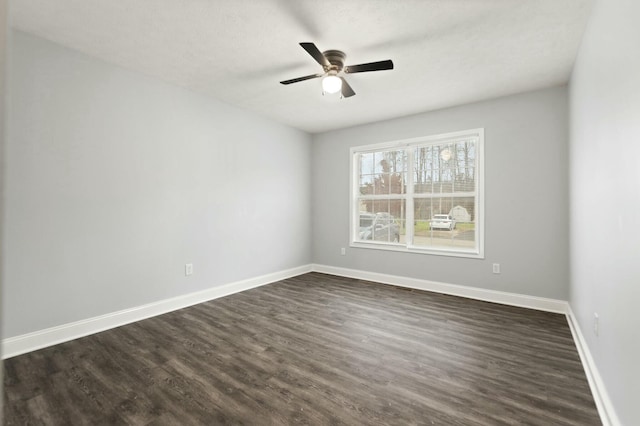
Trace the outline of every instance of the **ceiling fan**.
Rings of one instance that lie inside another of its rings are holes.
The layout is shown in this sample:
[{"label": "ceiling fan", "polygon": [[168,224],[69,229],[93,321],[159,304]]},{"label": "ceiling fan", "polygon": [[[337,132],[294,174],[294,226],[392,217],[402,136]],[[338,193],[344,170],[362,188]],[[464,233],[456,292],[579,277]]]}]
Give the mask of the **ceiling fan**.
[{"label": "ceiling fan", "polygon": [[323,93],[336,93],[341,91],[342,97],[347,98],[355,95],[354,91],[344,78],[338,74],[342,72],[346,74],[394,69],[392,60],[387,60],[361,64],[345,66],[344,63],[346,56],[344,52],[337,50],[329,50],[322,52],[312,42],[303,42],[299,45],[308,52],[323,68],[324,73],[319,73],[283,81],[279,83],[286,85],[316,78],[324,77],[322,81]]}]

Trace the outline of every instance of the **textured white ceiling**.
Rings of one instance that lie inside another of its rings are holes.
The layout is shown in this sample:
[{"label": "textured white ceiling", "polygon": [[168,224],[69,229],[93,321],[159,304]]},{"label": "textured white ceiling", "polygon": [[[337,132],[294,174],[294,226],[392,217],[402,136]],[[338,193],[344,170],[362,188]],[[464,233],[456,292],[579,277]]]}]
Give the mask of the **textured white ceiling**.
[{"label": "textured white ceiling", "polygon": [[[121,66],[182,86],[312,133],[416,113],[564,83],[568,80],[593,0],[197,0],[18,0],[12,2],[12,26]],[[285,86],[278,81],[320,72],[321,68],[297,43],[313,41],[320,50],[339,49],[347,54],[346,64],[393,59],[395,70],[348,75],[347,79],[357,95],[347,99],[322,97],[320,78]]]}]

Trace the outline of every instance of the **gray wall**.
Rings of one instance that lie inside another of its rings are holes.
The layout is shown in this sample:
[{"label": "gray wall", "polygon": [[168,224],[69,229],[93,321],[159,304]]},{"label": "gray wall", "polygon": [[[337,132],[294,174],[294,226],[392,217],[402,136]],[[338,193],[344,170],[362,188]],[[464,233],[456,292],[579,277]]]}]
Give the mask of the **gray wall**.
[{"label": "gray wall", "polygon": [[[167,298],[310,263],[310,135],[193,93],[108,64],[23,33],[13,32],[11,82],[5,224],[4,337],[10,337]],[[184,264],[194,263],[194,276],[184,277]]]},{"label": "gray wall", "polygon": [[[7,60],[8,54],[7,50],[8,44],[7,40],[8,34],[8,2],[5,0],[0,0],[0,271],[4,270],[4,253],[2,249],[3,236],[4,231],[2,223],[2,218],[4,210],[4,171],[5,157],[4,153],[6,140],[5,114],[6,110],[5,106],[7,98],[6,93]],[[3,390],[0,386],[0,416],[2,416],[3,408]],[[2,300],[2,277],[0,273],[0,300]],[[0,368],[0,383],[3,383],[3,368]],[[0,305],[0,330],[2,323],[2,308]],[[2,336],[0,331],[0,339]]]},{"label": "gray wall", "polygon": [[[640,333],[638,329],[640,322],[640,229],[638,222],[640,211],[640,29],[640,3],[636,0],[597,1],[577,59],[570,85],[570,121],[571,257],[570,303],[622,424],[627,425],[640,425]],[[594,311],[600,316],[600,331],[597,337],[593,331]]]},{"label": "gray wall", "polygon": [[[313,156],[313,263],[356,269],[565,300],[568,296],[568,254],[567,95],[565,86],[524,94],[315,135],[312,148]],[[475,128],[485,128],[485,260],[393,252],[349,247],[349,147]],[[491,263],[501,263],[501,275],[493,275]],[[340,247],[347,247],[347,256],[340,256]]]}]

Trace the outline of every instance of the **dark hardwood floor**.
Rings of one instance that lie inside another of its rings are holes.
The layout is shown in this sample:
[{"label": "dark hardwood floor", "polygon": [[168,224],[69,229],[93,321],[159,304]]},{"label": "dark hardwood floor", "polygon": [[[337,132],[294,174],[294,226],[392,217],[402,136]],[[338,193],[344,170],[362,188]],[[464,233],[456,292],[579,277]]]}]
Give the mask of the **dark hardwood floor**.
[{"label": "dark hardwood floor", "polygon": [[565,316],[315,273],[311,273],[6,360],[4,383],[4,424],[96,425],[105,424],[164,425],[238,424],[259,425],[305,424],[438,425],[592,425],[601,424]]}]

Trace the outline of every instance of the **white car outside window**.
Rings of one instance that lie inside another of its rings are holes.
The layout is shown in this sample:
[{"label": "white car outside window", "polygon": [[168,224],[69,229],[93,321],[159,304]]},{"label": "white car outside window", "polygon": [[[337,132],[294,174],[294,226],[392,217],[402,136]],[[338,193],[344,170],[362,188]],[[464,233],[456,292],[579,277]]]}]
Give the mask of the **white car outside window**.
[{"label": "white car outside window", "polygon": [[442,229],[451,230],[455,229],[456,225],[456,221],[450,215],[442,214],[435,214],[431,220],[431,229]]}]

